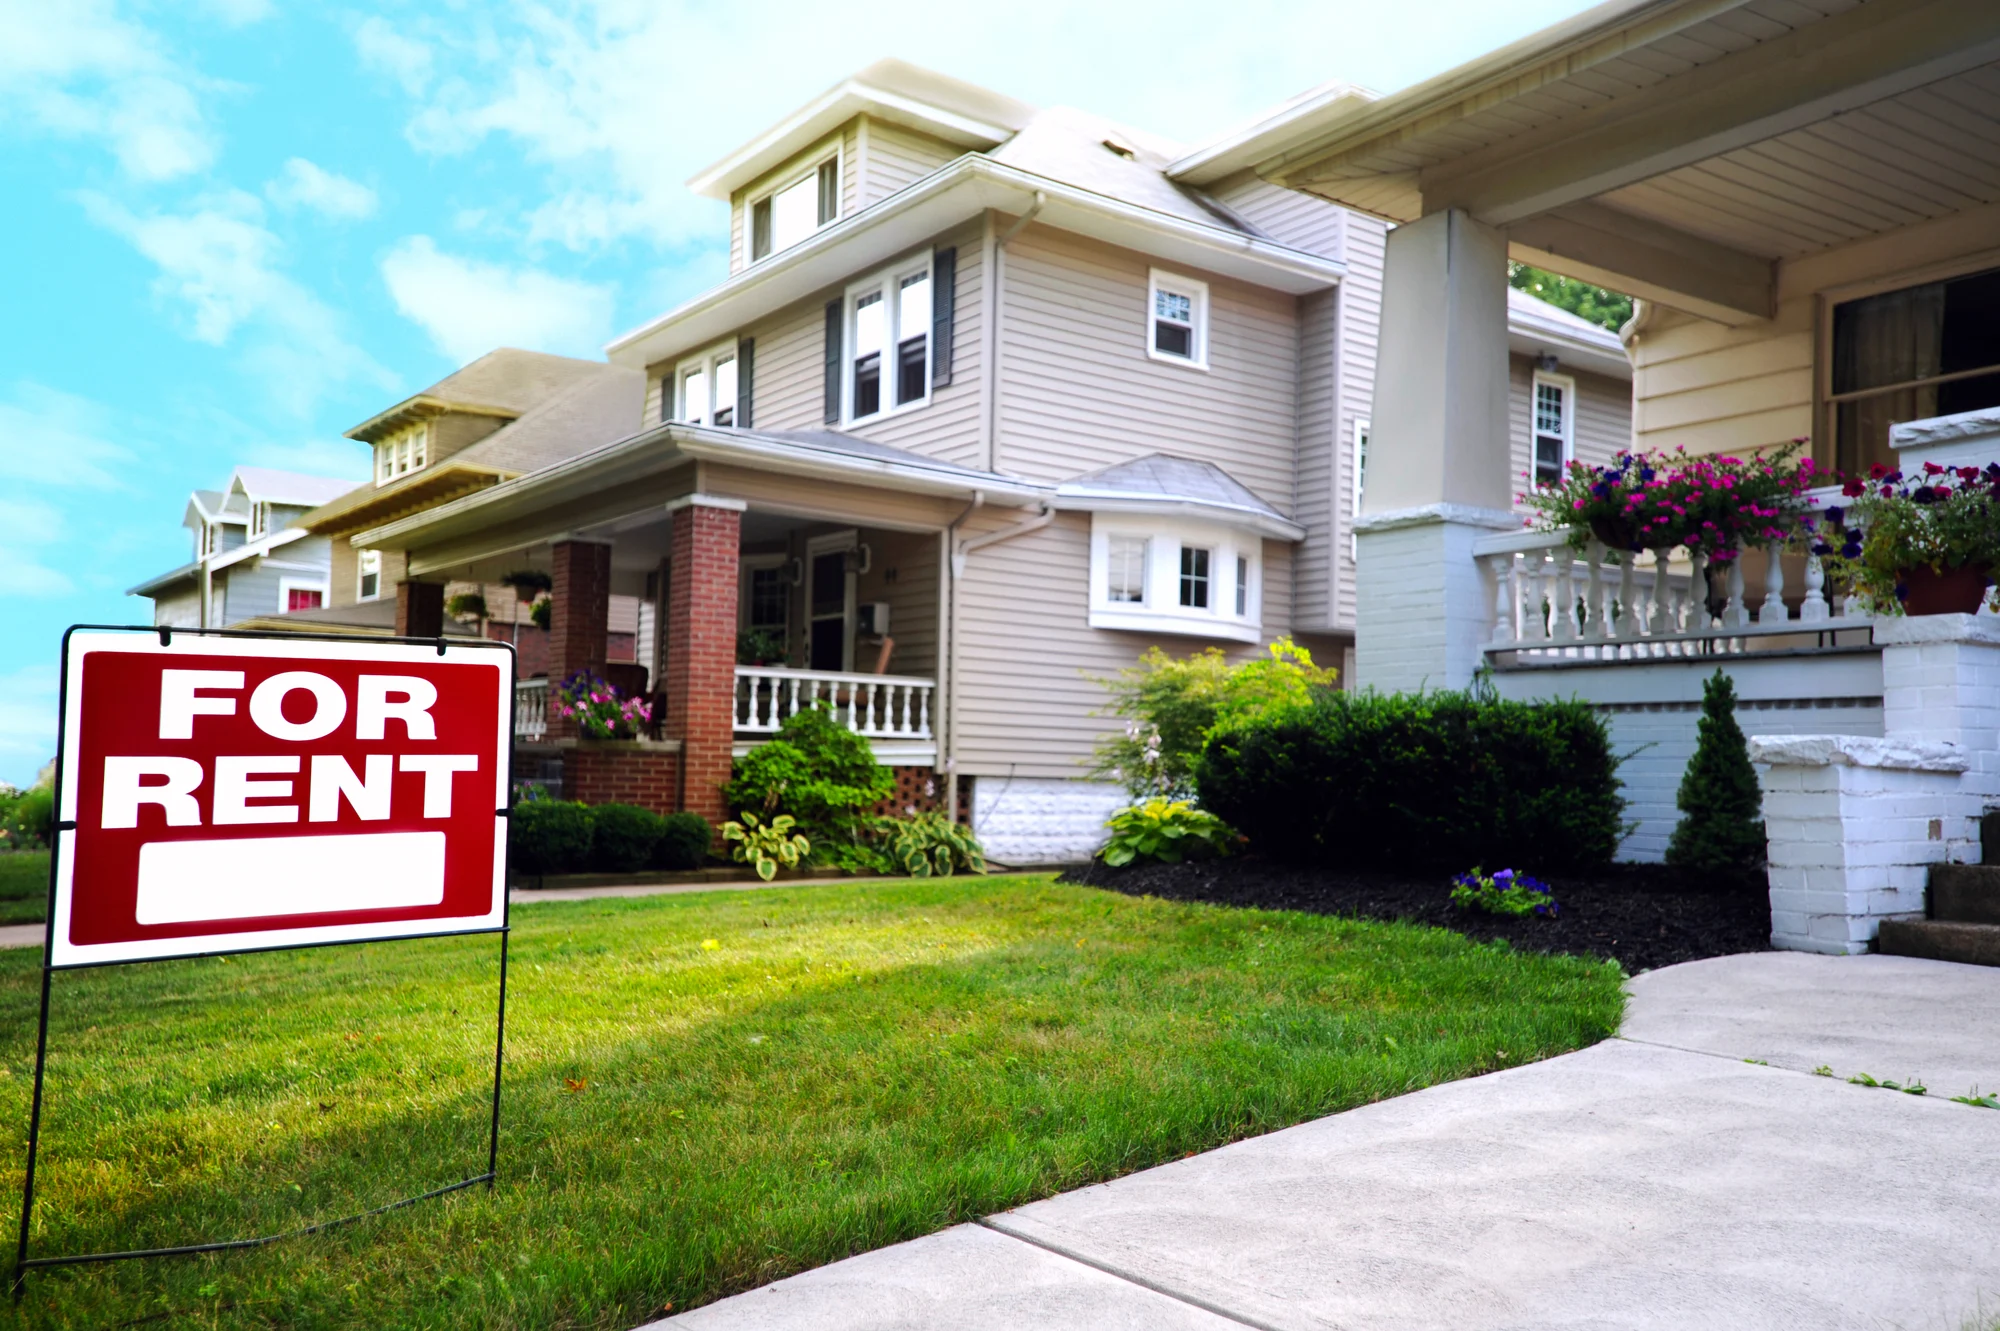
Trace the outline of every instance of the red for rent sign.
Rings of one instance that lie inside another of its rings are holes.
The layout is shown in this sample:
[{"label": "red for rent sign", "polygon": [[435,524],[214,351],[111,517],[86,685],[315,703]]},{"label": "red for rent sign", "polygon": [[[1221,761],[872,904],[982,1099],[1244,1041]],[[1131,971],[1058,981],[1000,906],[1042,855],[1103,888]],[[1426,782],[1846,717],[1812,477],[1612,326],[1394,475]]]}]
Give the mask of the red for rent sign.
[{"label": "red for rent sign", "polygon": [[50,963],[59,966],[493,929],[503,925],[513,657],[506,649],[301,639],[174,636],[75,630],[66,650],[61,811],[76,826],[59,838]]}]

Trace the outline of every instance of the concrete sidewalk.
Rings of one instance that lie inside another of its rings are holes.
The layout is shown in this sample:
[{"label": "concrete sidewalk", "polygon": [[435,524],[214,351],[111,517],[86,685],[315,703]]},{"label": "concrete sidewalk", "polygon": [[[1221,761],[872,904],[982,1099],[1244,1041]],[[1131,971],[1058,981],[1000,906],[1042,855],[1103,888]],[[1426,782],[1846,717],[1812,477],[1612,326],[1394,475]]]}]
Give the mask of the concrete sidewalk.
[{"label": "concrete sidewalk", "polygon": [[[693,1331],[871,1328],[1488,1328],[1849,1328],[1963,1331],[1974,1312],[2000,1308],[2000,1112],[1949,1102],[1947,1096],[2000,1089],[2000,971],[1899,958],[1769,953],[1694,962],[1637,977],[1621,1038],[1540,1064],[1445,1085],[1317,1121],[840,1262],[654,1325]],[[1854,1073],[1928,1084],[1926,1098],[1847,1084]]]}]

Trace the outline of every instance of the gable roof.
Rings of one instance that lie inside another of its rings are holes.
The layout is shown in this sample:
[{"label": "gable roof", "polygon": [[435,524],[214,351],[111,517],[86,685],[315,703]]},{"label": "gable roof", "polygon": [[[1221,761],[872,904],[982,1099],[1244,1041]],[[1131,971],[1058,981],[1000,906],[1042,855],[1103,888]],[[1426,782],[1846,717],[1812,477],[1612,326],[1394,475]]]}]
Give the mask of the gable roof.
[{"label": "gable roof", "polygon": [[239,466],[233,472],[224,500],[240,491],[253,502],[258,502],[311,507],[324,503],[362,484],[355,479],[327,477],[259,467]]},{"label": "gable roof", "polygon": [[370,443],[418,421],[450,412],[511,418],[519,416],[552,394],[601,369],[602,362],[510,348],[499,348],[484,355],[414,395],[346,431],[346,437]]},{"label": "gable roof", "polygon": [[890,57],[874,63],[831,88],[687,181],[690,187],[701,196],[727,201],[734,191],[806,149],[860,113],[917,130],[965,148],[983,149],[1003,141],[1032,117],[1033,107],[979,86]]},{"label": "gable roof", "polygon": [[1135,512],[1200,518],[1248,528],[1275,539],[1300,540],[1306,531],[1217,465],[1203,460],[1153,453],[1076,477],[1057,486],[1057,508],[1087,511]]},{"label": "gable roof", "polygon": [[1218,226],[1253,235],[1263,234],[1232,212],[1197,191],[1177,185],[1164,172],[1184,151],[1181,146],[1081,110],[1060,107],[1040,112],[1005,143],[985,154],[992,160],[1101,195],[1205,225]]}]

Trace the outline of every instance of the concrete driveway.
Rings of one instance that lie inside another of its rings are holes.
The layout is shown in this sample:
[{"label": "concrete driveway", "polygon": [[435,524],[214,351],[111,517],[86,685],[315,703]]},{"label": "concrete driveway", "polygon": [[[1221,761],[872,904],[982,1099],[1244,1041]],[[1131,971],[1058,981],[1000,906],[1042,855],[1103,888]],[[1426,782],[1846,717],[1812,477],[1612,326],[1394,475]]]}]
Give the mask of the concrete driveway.
[{"label": "concrete driveway", "polygon": [[[1965,1331],[1976,1312],[2000,1316],[2000,1112],[1950,1102],[1947,1096],[2000,1090],[2000,970],[1892,957],[1837,958],[1780,953],[1735,956],[1668,968],[1636,978],[1622,1037],[1548,1062],[1450,1084],[1319,1120],[815,1270],[654,1325],[697,1331],[803,1328],[1450,1328],[1848,1328]],[[1857,1073],[1929,1086],[1923,1098],[1845,1082]]]}]

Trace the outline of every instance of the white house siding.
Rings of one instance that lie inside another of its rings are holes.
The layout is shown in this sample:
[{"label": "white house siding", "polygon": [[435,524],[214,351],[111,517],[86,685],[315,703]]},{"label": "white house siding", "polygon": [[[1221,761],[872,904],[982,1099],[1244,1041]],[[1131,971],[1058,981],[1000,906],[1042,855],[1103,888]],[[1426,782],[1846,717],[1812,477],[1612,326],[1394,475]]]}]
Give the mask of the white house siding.
[{"label": "white house siding", "polygon": [[1299,411],[1295,518],[1307,531],[1297,551],[1295,617],[1301,628],[1326,628],[1334,625],[1335,547],[1345,526],[1337,509],[1338,478],[1343,468],[1337,428],[1339,291],[1308,295],[1299,301],[1300,339],[1298,390]]},{"label": "white house siding", "polygon": [[1293,511],[1297,441],[1298,315],[1293,297],[1196,270],[1185,275],[1207,282],[1210,292],[1208,370],[1149,358],[1148,256],[1033,224],[1011,243],[1005,256],[997,470],[1053,482],[1157,451],[1215,462],[1281,512]]},{"label": "white house siding", "polygon": [[1338,340],[1339,358],[1340,441],[1337,513],[1342,519],[1334,549],[1334,629],[1352,633],[1357,620],[1353,543],[1350,537],[1358,460],[1355,449],[1356,425],[1371,419],[1377,340],[1379,336],[1387,228],[1381,221],[1359,213],[1348,213],[1344,236],[1346,272],[1340,287]]},{"label": "white house siding", "polygon": [[[1083,778],[1097,738],[1120,723],[1096,714],[1108,696],[1096,680],[1129,666],[1154,642],[1173,655],[1184,656],[1218,644],[1234,660],[1261,654],[1263,646],[1090,628],[1088,624],[1089,514],[1065,513],[1044,529],[970,553],[957,589],[953,746],[959,772],[979,777]],[[1291,544],[1267,540],[1263,547],[1263,636],[1268,640],[1291,630]],[[994,530],[1020,519],[1006,512],[968,524],[967,532]]]},{"label": "white house siding", "polygon": [[964,150],[930,136],[876,119],[863,117],[866,121],[866,147],[859,164],[856,189],[857,207],[866,208],[929,174],[961,154]]},{"label": "white house siding", "polygon": [[1272,185],[1247,170],[1217,183],[1211,192],[1215,199],[1273,239],[1292,247],[1333,258],[1341,257],[1349,218],[1366,225],[1369,219],[1312,195]]},{"label": "white house siding", "polygon": [[153,597],[154,615],[153,624],[160,626],[195,628],[200,626],[200,598],[198,581],[191,581],[183,591],[170,595],[164,595]]},{"label": "white house siding", "polygon": [[[1564,366],[1557,372],[1575,381],[1574,457],[1589,465],[1605,465],[1622,449],[1632,446],[1632,406],[1630,385],[1625,380]],[[1532,456],[1532,413],[1534,361],[1530,356],[1516,354],[1509,357],[1509,423],[1511,471],[1517,494],[1528,488]]]}]

